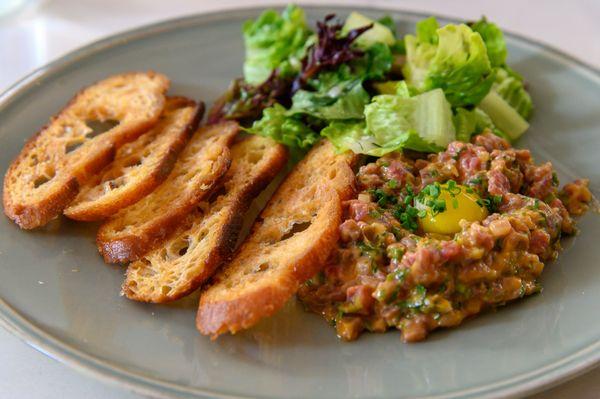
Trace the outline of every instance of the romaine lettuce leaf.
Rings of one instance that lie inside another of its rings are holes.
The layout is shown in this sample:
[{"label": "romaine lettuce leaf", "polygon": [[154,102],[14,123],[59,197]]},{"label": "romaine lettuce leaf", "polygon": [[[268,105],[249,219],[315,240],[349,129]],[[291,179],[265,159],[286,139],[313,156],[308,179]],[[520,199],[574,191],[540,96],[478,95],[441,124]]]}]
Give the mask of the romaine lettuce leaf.
[{"label": "romaine lettuce leaf", "polygon": [[272,138],[276,141],[285,145],[289,148],[293,159],[299,159],[305,151],[309,149],[318,139],[318,134],[316,133],[298,118],[292,115],[289,115],[287,110],[281,105],[276,103],[272,107],[264,109],[262,118],[254,122],[252,126],[244,129],[246,132]]},{"label": "romaine lettuce leaf", "polygon": [[339,152],[350,150],[357,153],[380,157],[390,152],[399,150],[405,148],[426,152],[433,152],[440,151],[441,148],[432,144],[425,142],[415,131],[409,130],[395,137],[391,137],[382,144],[378,144],[378,138],[372,135],[366,130],[366,126],[364,121],[334,121],[321,131],[321,135],[328,138]]},{"label": "romaine lettuce leaf", "polygon": [[[455,137],[455,133],[450,106],[441,90],[437,89],[409,98],[393,95],[381,95],[373,97],[372,102],[365,107],[365,115],[367,130],[376,137],[380,145],[407,131],[415,131],[425,142],[434,144],[439,147],[446,147]],[[411,148],[417,150],[421,149]]]},{"label": "romaine lettuce leaf", "polygon": [[463,108],[456,108],[453,118],[456,134],[456,139],[465,142],[469,142],[472,136],[481,133],[486,127],[494,131],[495,127],[489,116],[485,112],[478,108],[470,110]]},{"label": "romaine lettuce leaf", "polygon": [[372,102],[365,107],[365,121],[334,121],[321,131],[321,135],[328,137],[339,150],[345,150],[349,149],[355,152],[376,156],[381,156],[389,152],[404,148],[426,152],[434,152],[443,149],[450,141],[454,140],[455,135],[450,106],[440,88],[414,97],[395,95],[380,95],[373,97]]},{"label": "romaine lettuce leaf", "polygon": [[351,62],[351,69],[353,74],[358,77],[362,78],[363,81],[370,80],[382,80],[390,70],[392,66],[393,58],[390,47],[382,43],[375,43],[365,51],[365,56]]},{"label": "romaine lettuce leaf", "polygon": [[483,97],[488,93],[494,80],[492,71],[485,47],[480,35],[471,31],[467,26],[462,25],[448,25],[438,30],[439,41],[436,53],[431,62],[428,74],[424,84],[426,91],[435,88],[442,88],[447,99],[454,106],[474,105],[480,102]]},{"label": "romaine lettuce leaf", "polygon": [[481,102],[479,106],[491,119],[496,127],[506,134],[512,142],[517,139],[529,128],[529,125],[525,119],[501,96],[495,90],[491,90]]},{"label": "romaine lettuce leaf", "polygon": [[397,29],[396,24],[391,15],[387,14],[377,20],[378,23],[388,28],[392,33],[394,37],[396,37],[397,31]]},{"label": "romaine lettuce leaf", "polygon": [[443,89],[447,99],[455,107],[478,104],[489,91],[494,81],[494,76],[487,53],[485,45],[480,35],[463,24],[458,25],[450,24],[434,31],[437,25],[435,18],[430,18],[417,25],[417,36],[407,35],[405,39],[407,55],[407,59],[403,72],[408,83],[419,91],[423,92],[438,88]]},{"label": "romaine lettuce leaf", "polygon": [[297,72],[301,66],[300,61],[304,55],[308,46],[313,41],[309,40],[311,33],[306,23],[304,11],[295,5],[289,5],[280,15],[274,10],[268,10],[264,12],[255,20],[246,21],[243,27],[243,33],[246,52],[246,58],[244,64],[244,77],[247,83],[257,85],[266,80],[274,69],[279,67],[281,74],[291,75]]},{"label": "romaine lettuce leaf", "polygon": [[496,81],[492,87],[492,89],[481,102],[478,106],[490,117],[495,126],[507,135],[509,139],[513,141],[519,138],[529,127],[527,120],[531,115],[533,108],[532,101],[530,96],[525,89],[519,75],[503,68],[496,68]]},{"label": "romaine lettuce leaf", "polygon": [[487,21],[486,17],[482,17],[480,20],[470,25],[472,30],[480,34],[485,44],[490,62],[493,67],[503,66],[505,64],[507,55],[507,49],[502,30],[495,24]]},{"label": "romaine lettuce leaf", "polygon": [[437,34],[438,24],[435,18],[431,17],[417,23],[416,36],[410,35],[406,35],[404,39],[406,50],[406,61],[403,69],[403,73],[405,78],[409,84],[419,90],[423,89],[426,76],[427,76],[430,63],[436,52],[438,35]]},{"label": "romaine lettuce leaf", "polygon": [[406,83],[403,79],[402,81],[394,81],[376,82],[372,85],[379,94],[391,94],[399,96],[405,98],[411,97],[411,93],[410,89]]},{"label": "romaine lettuce leaf", "polygon": [[525,119],[529,119],[533,110],[533,106],[531,97],[524,87],[522,80],[519,76],[512,73],[503,68],[498,68],[496,72],[496,80],[492,88],[513,108]]},{"label": "romaine lettuce leaf", "polygon": [[[377,21],[375,21],[357,12],[352,12],[347,18],[342,29],[342,35],[346,35],[353,29],[359,28],[373,24],[373,26],[358,37],[355,42],[358,47],[366,49],[377,43],[383,43],[389,46],[393,45],[396,40],[394,35],[394,31],[387,26]],[[390,20],[384,20],[385,23],[389,24]],[[393,26],[393,20],[391,22]]]},{"label": "romaine lettuce leaf", "polygon": [[376,152],[379,150],[380,146],[376,145],[374,141],[374,137],[366,132],[364,120],[349,120],[345,121],[333,121],[328,126],[321,130],[321,135],[328,138],[334,145],[338,151],[343,152],[349,150],[353,152],[378,156]]},{"label": "romaine lettuce leaf", "polygon": [[420,21],[416,23],[416,38],[421,44],[426,43],[434,45],[438,43],[438,37],[437,30],[439,29],[439,25],[435,17],[430,17]]}]

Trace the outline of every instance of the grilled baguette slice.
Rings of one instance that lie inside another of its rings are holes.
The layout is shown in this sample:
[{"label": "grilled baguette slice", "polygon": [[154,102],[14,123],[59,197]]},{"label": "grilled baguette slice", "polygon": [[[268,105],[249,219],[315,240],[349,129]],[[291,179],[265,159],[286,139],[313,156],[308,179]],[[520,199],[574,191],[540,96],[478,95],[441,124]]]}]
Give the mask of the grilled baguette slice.
[{"label": "grilled baguette slice", "polygon": [[179,157],[173,169],[165,181],[151,193],[136,203],[120,211],[101,225],[97,235],[97,245],[106,262],[111,263],[121,263],[135,261],[168,238],[185,219],[190,212],[209,194],[228,169],[231,161],[229,147],[240,129],[234,121],[199,128]]},{"label": "grilled baguette slice", "polygon": [[[137,72],[112,76],[84,89],[45,127],[27,142],[19,155],[10,166],[4,178],[3,197],[4,213],[22,228],[29,229],[41,226],[60,214],[78,193],[79,187],[110,162],[120,146],[135,139],[156,123],[164,106],[165,99],[164,94],[169,86],[169,80],[164,75],[152,72]],[[109,129],[100,134],[93,128],[101,124]]]},{"label": "grilled baguette slice", "polygon": [[124,145],[118,150],[114,161],[99,174],[81,188],[75,200],[65,209],[64,214],[71,219],[86,221],[95,221],[108,218],[120,210],[138,201],[151,192],[168,176],[174,165],[178,155],[185,146],[191,135],[197,128],[199,121],[202,117],[204,106],[182,97],[168,97],[165,108],[157,125],[133,142]]},{"label": "grilled baguette slice", "polygon": [[231,149],[232,165],[224,177],[221,190],[217,191],[218,196],[203,204],[190,215],[191,226],[180,230],[166,242],[137,261],[129,265],[122,292],[130,299],[145,302],[161,303],[176,300],[192,292],[208,279],[221,264],[230,257],[235,246],[245,213],[254,197],[265,188],[285,164],[287,157],[285,148],[270,139],[258,136],[250,136],[235,144]]},{"label": "grilled baguette slice", "polygon": [[234,256],[233,260],[216,274],[212,286],[202,293],[196,323],[200,332],[215,337],[228,331],[232,333],[251,327],[264,317],[272,315],[279,309],[295,294],[302,283],[319,271],[337,242],[342,215],[342,202],[353,195],[355,186],[355,175],[352,168],[355,158],[352,154],[336,154],[330,142],[321,142],[296,166],[271,199],[253,227],[252,232]]}]

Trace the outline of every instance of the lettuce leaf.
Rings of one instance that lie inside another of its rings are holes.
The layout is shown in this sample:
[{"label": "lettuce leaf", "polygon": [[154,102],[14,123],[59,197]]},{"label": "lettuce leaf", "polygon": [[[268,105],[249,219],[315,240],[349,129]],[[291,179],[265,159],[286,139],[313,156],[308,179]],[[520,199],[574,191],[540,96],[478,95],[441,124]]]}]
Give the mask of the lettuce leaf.
[{"label": "lettuce leaf", "polygon": [[404,148],[425,152],[436,152],[444,148],[455,136],[450,106],[440,88],[414,97],[408,97],[404,95],[380,95],[373,97],[372,102],[365,107],[365,120],[334,121],[321,131],[321,135],[329,138],[338,150],[351,150],[355,152],[375,156],[381,156],[387,153]]},{"label": "lettuce leaf", "polygon": [[375,43],[365,51],[365,56],[352,62],[351,63],[351,69],[353,74],[358,77],[362,78],[363,81],[370,80],[380,80],[384,78],[390,70],[392,66],[393,58],[390,47],[382,43]]},{"label": "lettuce leaf", "polygon": [[425,89],[439,88],[443,89],[448,101],[455,106],[473,105],[479,103],[484,96],[488,93],[494,80],[494,75],[492,71],[485,46],[480,35],[473,32],[465,25],[448,25],[438,30],[439,43],[436,53],[431,62],[428,75],[425,82]]},{"label": "lettuce leaf", "polygon": [[373,20],[357,12],[352,12],[347,18],[342,29],[342,35],[347,35],[351,30],[372,24],[373,26],[358,37],[355,42],[358,47],[366,49],[377,43],[383,43],[392,46],[396,41],[394,32],[395,28],[393,21],[391,21],[391,25],[394,26],[394,30],[390,29],[390,27],[385,25],[390,25],[390,20],[384,20],[384,24]]},{"label": "lettuce leaf", "polygon": [[382,78],[391,69],[391,53],[387,45],[377,43],[367,50],[362,58],[341,66],[336,71],[324,71],[319,74],[316,79],[311,80],[308,85],[310,90],[298,90],[292,98],[292,106],[289,114],[304,114],[328,121],[333,120],[360,119],[364,117],[363,113],[365,105],[370,102],[370,96],[363,86],[363,82],[368,79]]},{"label": "lettuce leaf", "polygon": [[502,30],[495,24],[487,21],[486,17],[482,17],[480,20],[470,25],[472,30],[480,34],[485,44],[490,62],[493,67],[505,66],[507,54],[507,49]]},{"label": "lettuce leaf", "polygon": [[[415,131],[426,143],[431,143],[439,147],[446,147],[455,137],[455,133],[450,106],[441,90],[438,89],[408,98],[396,95],[381,95],[373,97],[372,102],[365,107],[365,116],[367,129],[376,137],[379,144],[389,141],[407,131]],[[422,150],[418,148],[411,148],[417,150]]]},{"label": "lettuce leaf", "polygon": [[348,120],[346,121],[333,121],[328,126],[321,130],[321,135],[329,139],[339,152],[350,150],[356,153],[367,154],[375,156],[380,156],[378,152],[380,148],[375,142],[374,137],[366,132],[366,128],[364,120]]},{"label": "lettuce leaf", "polygon": [[454,113],[453,120],[456,132],[456,139],[465,142],[469,142],[472,136],[480,133],[487,128],[493,130],[496,128],[490,118],[485,112],[478,108],[470,110],[463,108],[457,108]]},{"label": "lettuce leaf", "polygon": [[494,90],[491,90],[486,96],[479,105],[479,106],[491,119],[496,127],[506,134],[512,142],[517,139],[529,128],[529,125],[525,119],[501,96]]},{"label": "lettuce leaf", "polygon": [[419,90],[423,89],[429,66],[431,61],[435,55],[438,37],[437,34],[438,25],[437,20],[433,17],[417,22],[416,31],[416,36],[410,35],[406,35],[404,39],[406,51],[406,61],[403,69],[403,73],[405,78],[409,84]]},{"label": "lettuce leaf", "polygon": [[406,83],[403,79],[402,81],[394,81],[376,82],[372,85],[379,94],[391,94],[399,96],[405,98],[411,97],[411,93],[410,89]]},{"label": "lettuce leaf", "polygon": [[424,92],[437,88],[441,88],[449,102],[454,106],[458,107],[478,104],[488,93],[494,81],[494,74],[488,57],[486,48],[481,36],[464,24],[456,25],[452,23],[436,30],[437,22],[433,17],[419,23],[416,36],[408,35],[405,38],[407,58],[403,72],[408,83],[419,91]]},{"label": "lettuce leaf", "polygon": [[377,20],[378,23],[388,28],[392,33],[394,37],[396,37],[397,31],[397,29],[396,24],[391,15],[387,14]]},{"label": "lettuce leaf", "polygon": [[265,81],[274,69],[279,67],[281,74],[292,75],[300,70],[301,60],[312,40],[308,40],[311,34],[306,22],[304,11],[295,5],[289,5],[280,15],[274,10],[268,10],[264,12],[255,20],[246,21],[243,26],[243,32],[246,54],[243,70],[245,81],[250,84],[257,85]]},{"label": "lettuce leaf", "polygon": [[531,97],[524,87],[522,80],[519,75],[515,75],[514,72],[499,67],[496,72],[496,79],[492,88],[513,108],[525,119],[529,119],[533,110],[533,106]]},{"label": "lettuce leaf", "polygon": [[356,119],[362,117],[365,104],[369,103],[370,97],[362,85],[362,80],[358,79],[353,79],[339,82],[320,91],[315,92],[303,90],[296,92],[292,99],[293,104],[290,110],[291,113],[304,113],[321,119],[330,120]]},{"label": "lettuce leaf", "polygon": [[[372,135],[368,132],[364,121],[334,121],[321,131],[321,135],[329,139],[339,152],[350,150],[357,153],[380,157],[390,152],[399,150],[403,148],[407,148],[425,152],[433,152],[440,151],[441,148],[426,142],[414,131],[406,131],[396,137],[382,138],[378,138]],[[383,145],[377,142],[382,139]]]},{"label": "lettuce leaf", "polygon": [[531,115],[533,108],[531,97],[527,92],[519,75],[503,68],[497,68],[496,73],[496,81],[492,87],[492,89],[481,102],[478,107],[482,109],[491,119],[495,126],[507,135],[511,141],[518,139],[529,127],[527,120]]},{"label": "lettuce leaf", "polygon": [[437,30],[439,29],[439,25],[435,17],[430,17],[420,21],[416,23],[416,34],[417,40],[421,43],[431,44],[434,45],[438,43],[438,37]]},{"label": "lettuce leaf", "polygon": [[276,103],[272,107],[264,109],[262,118],[254,122],[252,126],[244,129],[246,132],[272,138],[276,141],[285,145],[289,148],[293,159],[299,160],[304,152],[310,148],[319,138],[318,134],[298,118],[293,115],[289,115],[288,111],[282,106]]}]

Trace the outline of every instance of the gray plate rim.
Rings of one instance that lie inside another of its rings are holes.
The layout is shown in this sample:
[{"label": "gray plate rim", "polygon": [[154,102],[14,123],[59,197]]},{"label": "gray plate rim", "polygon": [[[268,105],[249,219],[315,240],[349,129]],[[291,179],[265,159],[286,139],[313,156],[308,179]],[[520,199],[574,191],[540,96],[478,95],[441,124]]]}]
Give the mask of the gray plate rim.
[{"label": "gray plate rim", "polygon": [[[48,356],[85,374],[108,383],[126,388],[135,392],[162,398],[177,398],[185,395],[190,397],[235,399],[253,397],[234,395],[226,392],[188,387],[153,378],[149,378],[90,355],[63,342],[38,327],[15,309],[0,296],[0,325],[29,345]],[[168,31],[224,19],[267,8],[282,8],[276,5],[252,6],[220,10],[167,20],[116,33],[78,48],[35,70],[16,82],[0,95],[0,113],[21,95],[46,77],[51,76],[87,57],[104,50]],[[516,397],[534,393],[551,387],[582,374],[600,364],[600,335],[598,341],[560,360],[520,376],[473,388],[446,393],[435,398],[481,397],[494,398]],[[546,54],[587,75],[590,79],[600,83],[600,70],[551,46],[503,29],[506,36],[517,42],[543,50]],[[348,9],[353,7],[379,12],[392,11],[401,13],[413,19],[422,19],[433,15],[441,20],[454,21],[458,19],[437,14],[408,11],[390,4],[383,6],[346,5],[333,3],[329,4],[302,4],[298,4],[311,8],[331,8]]]}]

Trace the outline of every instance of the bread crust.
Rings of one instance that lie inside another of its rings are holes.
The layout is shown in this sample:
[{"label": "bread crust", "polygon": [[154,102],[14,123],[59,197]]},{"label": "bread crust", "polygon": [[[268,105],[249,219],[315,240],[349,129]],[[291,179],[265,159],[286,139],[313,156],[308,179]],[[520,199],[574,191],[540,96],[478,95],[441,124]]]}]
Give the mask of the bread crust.
[{"label": "bread crust", "polygon": [[[135,141],[124,145],[117,153],[114,162],[106,167],[98,176],[81,188],[79,193],[72,203],[64,211],[65,216],[75,220],[86,221],[96,221],[105,219],[113,215],[121,209],[133,204],[150,193],[165,180],[173,168],[179,154],[185,146],[192,134],[197,128],[204,111],[204,105],[183,97],[169,97],[159,123]],[[139,165],[133,167],[129,165],[134,157],[139,159]],[[110,189],[110,184],[116,181],[124,182],[120,186]],[[147,151],[151,151],[148,155],[144,156]]]},{"label": "bread crust", "polygon": [[[156,123],[164,105],[164,96],[170,81],[163,75],[151,72],[134,72],[112,76],[82,90],[70,100],[66,107],[33,137],[29,140],[12,163],[5,175],[3,186],[3,202],[5,214],[23,229],[32,229],[43,225],[60,214],[75,197],[80,187],[113,159],[117,149],[124,144],[137,138]],[[95,138],[89,134],[94,132],[88,125],[89,121],[116,120],[118,124]],[[128,85],[134,86],[136,90],[119,90]],[[105,90],[112,94],[104,97],[99,93]],[[81,145],[73,151],[69,148],[73,145]]]},{"label": "bread crust", "polygon": [[[310,228],[291,238],[297,242],[290,242],[278,256],[287,257],[288,266],[271,281],[246,290],[241,295],[223,300],[210,300],[210,288],[202,295],[196,319],[197,328],[203,335],[209,335],[214,339],[219,335],[227,332],[234,333],[252,327],[263,318],[271,316],[283,306],[297,291],[302,283],[319,271],[326,260],[338,239],[338,228],[341,221],[342,209],[341,202],[337,193],[327,186],[319,187],[317,197],[322,196],[322,202],[316,218]],[[247,251],[251,246],[255,246],[256,242],[245,242],[236,255]],[[226,279],[232,276],[222,275],[215,280],[215,285],[226,284]],[[304,242],[298,254],[294,253],[289,246],[297,245],[300,240]],[[263,258],[261,253],[256,253],[244,261],[256,261]],[[235,267],[235,258],[232,263]]]},{"label": "bread crust", "polygon": [[[355,194],[355,175],[352,168],[357,158],[352,153],[337,154],[330,143],[323,141],[315,146],[288,176],[262,212],[246,240],[235,254],[232,261],[216,275],[211,286],[202,293],[196,321],[198,330],[203,334],[214,337],[226,332],[234,333],[252,326],[264,317],[270,316],[294,295],[303,282],[318,272],[337,243],[342,212],[341,203]],[[305,230],[296,233],[293,226],[304,226]]]},{"label": "bread crust", "polygon": [[231,162],[229,147],[239,131],[238,124],[232,121],[205,127],[199,129],[179,157],[174,168],[166,180],[151,193],[138,202],[120,211],[100,226],[97,236],[97,247],[107,263],[122,263],[135,261],[167,239],[186,220],[187,216],[202,200],[208,196],[219,180],[227,171]]},{"label": "bread crust", "polygon": [[[129,265],[122,291],[125,296],[136,301],[159,303],[172,301],[187,295],[195,290],[212,275],[219,266],[230,257],[237,241],[245,213],[254,197],[270,182],[284,165],[287,159],[287,152],[284,147],[269,139],[258,136],[251,136],[234,145],[232,149],[233,164],[224,178],[223,193],[206,205],[206,213],[195,212],[190,217],[189,228],[183,228],[169,240],[139,260]],[[260,160],[252,159],[260,156]],[[183,250],[183,254],[177,254]]]}]

